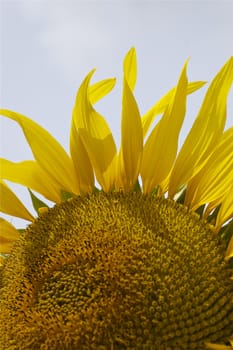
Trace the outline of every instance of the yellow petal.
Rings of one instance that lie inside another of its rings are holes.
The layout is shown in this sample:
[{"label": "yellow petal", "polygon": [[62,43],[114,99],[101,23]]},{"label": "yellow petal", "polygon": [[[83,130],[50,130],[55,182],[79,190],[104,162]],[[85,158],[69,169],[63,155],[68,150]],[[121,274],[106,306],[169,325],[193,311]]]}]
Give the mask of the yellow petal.
[{"label": "yellow petal", "polygon": [[[73,107],[72,121],[70,133],[70,150],[71,156],[73,161],[77,179],[81,193],[89,193],[93,191],[94,185],[94,173],[93,168],[86,150],[79,133],[77,128],[75,124],[75,120],[79,118],[78,114],[79,112],[77,108],[77,99],[74,108]],[[90,100],[90,104],[95,103],[102,98],[112,90],[115,84],[116,80],[114,79],[106,79],[94,84],[88,88],[88,93]]]},{"label": "yellow petal", "polygon": [[25,207],[23,204],[10,189],[4,182],[0,180],[0,211],[4,213],[9,215],[14,216],[30,221],[34,221],[34,218],[30,213]]},{"label": "yellow petal", "polygon": [[[70,133],[70,153],[73,161],[77,179],[78,179],[79,183],[80,193],[92,193],[94,186],[94,173],[93,168],[88,155],[77,128],[76,127],[74,122],[72,122]],[[74,108],[73,113],[73,121],[75,120],[76,116],[76,108]]]},{"label": "yellow petal", "polygon": [[137,66],[136,51],[134,47],[132,48],[131,48],[125,57],[123,64],[123,70],[125,79],[127,82],[131,91],[133,91],[136,83],[137,77]]},{"label": "yellow petal", "polygon": [[36,160],[42,169],[47,173],[50,178],[51,184],[55,183],[57,185],[63,190],[68,192],[79,193],[79,191],[72,161],[63,148],[48,132],[36,123],[30,119],[18,113],[7,110],[0,110],[0,114],[1,114],[17,122],[21,127],[30,146],[34,156]]},{"label": "yellow petal", "polygon": [[121,145],[118,159],[117,172],[118,170],[116,187],[121,187],[127,190],[131,189],[135,184],[138,177],[142,158],[143,143],[142,128],[141,119],[137,104],[132,92],[125,78],[124,79],[123,94],[122,111],[121,134]]},{"label": "yellow petal", "polygon": [[11,250],[15,241],[20,237],[19,233],[12,224],[2,218],[0,218],[0,253],[7,254],[5,253],[10,253]]},{"label": "yellow petal", "polygon": [[231,350],[232,348],[233,347],[219,344],[210,343],[206,342],[208,343],[205,343],[208,349],[217,350]]},{"label": "yellow petal", "polygon": [[0,172],[1,179],[8,180],[12,182],[20,184],[36,191],[41,194],[46,198],[52,201],[57,203],[61,202],[61,189],[58,187],[56,188],[47,174],[35,161],[25,161],[17,163],[12,162],[5,159],[0,158],[0,162],[1,174]]},{"label": "yellow petal", "polygon": [[114,174],[112,170],[112,164],[116,154],[116,146],[111,132],[104,118],[95,110],[90,102],[88,92],[88,88],[91,77],[95,71],[91,71],[81,85],[77,95],[75,106],[75,112],[73,115],[73,119],[74,127],[80,136],[83,145],[88,155],[90,161],[94,169],[97,180],[102,187],[104,191],[108,191],[112,188],[114,179]]},{"label": "yellow petal", "polygon": [[172,169],[171,170],[167,176],[159,185],[160,189],[160,193],[163,194],[167,192],[168,190],[169,182]]},{"label": "yellow petal", "polygon": [[166,110],[160,122],[156,126],[148,138],[144,147],[142,164],[141,169],[141,174],[143,186],[143,193],[150,193],[156,186],[166,179],[173,165],[177,153],[179,133],[184,119],[186,107],[187,83],[186,71],[187,63],[186,63],[182,71],[173,99]]},{"label": "yellow petal", "polygon": [[232,258],[233,258],[233,236],[232,236],[228,245],[227,250],[225,255],[225,259],[228,260]]},{"label": "yellow petal", "polygon": [[225,125],[226,113],[226,107],[227,97],[231,87],[233,79],[233,58],[231,58],[223,67],[212,82],[207,92],[204,100],[195,122],[188,135],[179,154],[172,172],[169,188],[169,196],[172,198],[182,185],[188,182],[201,168],[205,163],[214,146],[218,140],[222,133]]},{"label": "yellow petal", "polygon": [[91,104],[94,104],[110,92],[113,88],[115,86],[116,80],[117,79],[114,78],[110,79],[106,79],[96,83],[89,87],[88,93],[89,93],[90,100]]},{"label": "yellow petal", "polygon": [[233,128],[229,128],[221,137],[219,142],[201,170],[196,174],[188,184],[186,194],[185,200],[185,204],[194,210],[200,206],[200,205],[214,201],[224,195],[228,191],[231,186],[233,182]]},{"label": "yellow petal", "polygon": [[222,199],[221,202],[221,206],[218,213],[216,223],[216,230],[219,230],[223,223],[233,217],[233,184],[232,184],[229,190]]},{"label": "yellow petal", "polygon": [[[165,112],[166,109],[171,102],[174,96],[176,90],[176,86],[167,93],[151,108],[148,111],[142,118],[143,134],[144,139],[146,135],[156,116]],[[190,94],[199,89],[205,84],[205,82],[199,81],[195,82],[192,82],[188,84],[187,90],[187,94]]]}]

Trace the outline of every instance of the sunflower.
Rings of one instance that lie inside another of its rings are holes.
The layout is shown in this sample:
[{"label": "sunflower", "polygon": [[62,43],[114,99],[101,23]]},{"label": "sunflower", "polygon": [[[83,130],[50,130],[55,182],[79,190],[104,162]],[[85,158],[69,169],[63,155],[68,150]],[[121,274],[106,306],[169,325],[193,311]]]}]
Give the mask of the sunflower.
[{"label": "sunflower", "polygon": [[[22,129],[35,159],[16,163],[1,158],[1,198],[0,209],[3,213],[25,219],[32,223],[24,230],[17,230],[10,222],[0,218],[2,263],[0,285],[1,290],[0,313],[0,349],[97,350],[233,349],[233,237],[233,128],[225,129],[227,99],[233,80],[233,58],[229,59],[210,83],[195,121],[179,151],[178,141],[186,110],[187,95],[202,87],[204,82],[188,82],[186,71],[188,62],[184,64],[177,85],[158,101],[148,112],[141,116],[133,91],[136,83],[137,71],[136,53],[133,47],[124,58],[123,69],[121,143],[118,151],[108,123],[92,106],[114,89],[115,79],[106,79],[94,84],[90,84],[94,70],[87,75],[79,88],[73,110],[70,135],[70,154],[44,129],[26,116],[9,110],[1,109],[1,115],[17,122]],[[12,191],[5,181],[18,183],[29,189],[36,215],[32,214]],[[46,199],[55,204],[52,208],[45,203]],[[158,115],[163,115],[155,125],[154,120]]]}]

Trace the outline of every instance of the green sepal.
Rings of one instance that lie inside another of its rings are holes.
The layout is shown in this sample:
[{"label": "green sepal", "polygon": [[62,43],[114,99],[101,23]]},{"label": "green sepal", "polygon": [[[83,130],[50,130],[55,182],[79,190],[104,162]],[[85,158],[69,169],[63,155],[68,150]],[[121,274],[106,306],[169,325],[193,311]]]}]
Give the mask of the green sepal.
[{"label": "green sepal", "polygon": [[27,229],[24,229],[20,228],[22,229],[17,229],[17,230],[20,234],[24,234],[26,230]]},{"label": "green sepal", "polygon": [[61,199],[63,202],[68,200],[69,199],[73,198],[74,196],[74,194],[73,193],[62,190],[61,191]]},{"label": "green sepal", "polygon": [[32,202],[33,206],[37,214],[39,215],[39,209],[43,207],[47,207],[48,209],[48,205],[46,204],[38,198],[35,195],[28,187],[28,189]]},{"label": "green sepal", "polygon": [[99,189],[95,186],[93,191],[94,193],[98,193],[101,192],[101,189]]},{"label": "green sepal", "polygon": [[227,244],[228,244],[230,240],[233,235],[233,221],[232,219],[229,223],[222,227],[219,233],[221,238],[225,240],[226,240]]},{"label": "green sepal", "polygon": [[160,187],[158,186],[157,186],[152,190],[151,195],[155,197],[158,196]]},{"label": "green sepal", "polygon": [[205,204],[202,205],[195,210],[195,211],[201,218],[203,215],[203,213],[205,208]]},{"label": "green sepal", "polygon": [[215,225],[217,217],[220,207],[220,205],[214,209],[212,213],[208,216],[207,221],[212,224]]},{"label": "green sepal", "polygon": [[186,194],[186,185],[185,185],[181,187],[179,191],[175,194],[174,198],[177,203],[184,204],[184,202]]},{"label": "green sepal", "polygon": [[133,191],[136,192],[141,192],[141,188],[138,178],[137,180],[133,187]]}]

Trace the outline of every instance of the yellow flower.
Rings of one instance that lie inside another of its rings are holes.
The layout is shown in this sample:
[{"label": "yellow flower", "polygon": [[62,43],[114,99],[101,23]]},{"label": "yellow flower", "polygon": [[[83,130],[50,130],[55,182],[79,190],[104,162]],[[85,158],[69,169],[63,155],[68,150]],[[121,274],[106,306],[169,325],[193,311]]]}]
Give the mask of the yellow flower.
[{"label": "yellow flower", "polygon": [[[0,219],[0,235],[2,262],[0,285],[2,297],[0,303],[0,349],[43,349],[116,350],[131,349],[140,350],[191,349],[232,349],[233,325],[233,277],[232,268],[233,246],[233,128],[225,129],[227,99],[233,80],[233,58],[229,59],[210,84],[196,119],[184,143],[178,153],[178,139],[186,112],[186,96],[203,86],[203,82],[189,83],[186,72],[188,61],[184,64],[177,85],[164,96],[142,117],[133,93],[136,82],[137,73],[136,51],[133,47],[124,58],[121,130],[121,143],[118,151],[108,123],[92,106],[111,91],[115,84],[115,79],[107,79],[91,85],[94,70],[89,73],[79,88],[73,110],[70,135],[70,154],[43,128],[24,115],[4,109],[0,110],[2,115],[17,122],[22,129],[35,158],[18,163],[0,159],[1,172],[0,187],[1,196],[0,211],[32,222],[27,229],[19,231],[4,219]],[[4,181],[14,182],[28,187],[37,216],[32,215]],[[37,198],[33,190],[56,204],[52,208]],[[161,118],[152,129],[155,118],[162,114]]]}]

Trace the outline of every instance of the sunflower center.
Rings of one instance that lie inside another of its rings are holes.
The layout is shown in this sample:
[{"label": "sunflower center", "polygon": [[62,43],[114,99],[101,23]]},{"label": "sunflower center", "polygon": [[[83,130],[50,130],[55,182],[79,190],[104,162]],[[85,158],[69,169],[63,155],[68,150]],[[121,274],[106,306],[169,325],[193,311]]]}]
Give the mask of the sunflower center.
[{"label": "sunflower center", "polygon": [[134,349],[138,350],[203,349],[205,342],[224,342],[233,332],[233,285],[230,281],[230,271],[224,260],[224,247],[220,241],[213,233],[208,225],[184,207],[172,201],[143,195],[136,193],[95,194],[88,197],[79,197],[54,207],[41,217],[27,229],[26,235],[19,241],[3,270],[1,309],[3,349],[46,349],[113,350]]}]

